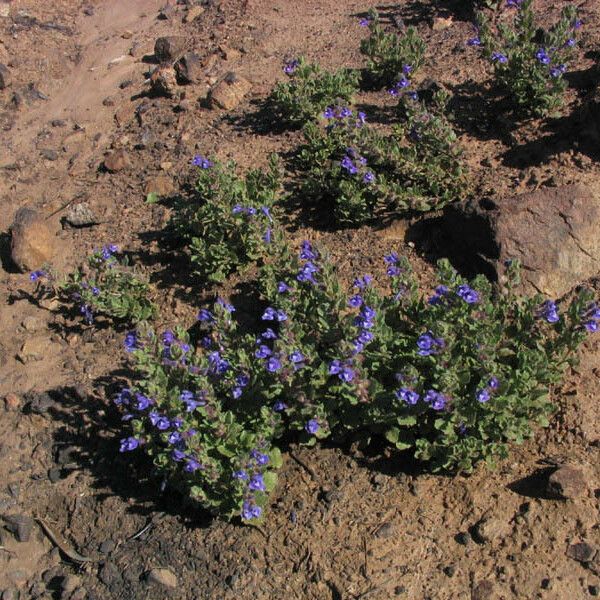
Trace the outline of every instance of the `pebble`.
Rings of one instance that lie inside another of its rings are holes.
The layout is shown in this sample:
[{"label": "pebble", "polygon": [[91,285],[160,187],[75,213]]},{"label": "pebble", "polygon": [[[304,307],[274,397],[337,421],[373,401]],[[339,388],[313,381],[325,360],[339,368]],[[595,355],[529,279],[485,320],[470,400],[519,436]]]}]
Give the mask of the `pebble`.
[{"label": "pebble", "polygon": [[25,395],[25,399],[27,402],[27,407],[30,412],[36,414],[43,414],[47,413],[49,409],[55,407],[55,403],[54,401],[47,392],[29,392]]},{"label": "pebble", "polygon": [[600,595],[600,586],[596,585],[590,585],[588,588],[589,594],[592,596],[596,597]]},{"label": "pebble", "polygon": [[185,50],[186,40],[183,36],[164,36],[166,37],[161,37],[156,40],[154,48],[155,58],[161,62],[172,62],[181,56]]},{"label": "pebble", "polygon": [[231,110],[237,107],[246,95],[250,92],[252,85],[249,81],[233,72],[230,72],[218,83],[210,90],[209,95],[210,104],[214,108],[218,108],[226,110]]},{"label": "pebble", "polygon": [[509,533],[510,525],[503,519],[495,517],[491,515],[485,515],[475,525],[473,529],[473,537],[476,542],[485,544],[491,542],[496,539],[504,537]]},{"label": "pebble", "polygon": [[7,18],[10,14],[10,4],[6,2],[0,2],[0,18]]},{"label": "pebble", "polygon": [[148,572],[146,577],[149,582],[172,588],[176,588],[178,584],[177,578],[170,569],[164,568],[154,568]]},{"label": "pebble", "polygon": [[123,170],[129,166],[130,164],[128,156],[124,149],[118,149],[108,154],[104,160],[104,167],[107,171],[111,173],[115,173]]},{"label": "pebble", "polygon": [[22,272],[28,272],[39,268],[46,264],[51,262],[56,250],[56,237],[46,221],[41,214],[31,208],[23,207],[18,210],[11,226],[11,259]]},{"label": "pebble", "polygon": [[58,467],[55,467],[48,470],[48,477],[51,482],[51,483],[55,483],[59,481],[61,478],[62,469]]},{"label": "pebble", "polygon": [[15,535],[15,538],[20,542],[25,543],[29,541],[34,525],[34,520],[30,517],[26,515],[22,515],[7,515],[3,516],[6,528]]},{"label": "pebble", "polygon": [[4,64],[0,63],[0,90],[6,88],[10,86],[12,82],[12,77],[10,72],[8,68]]},{"label": "pebble", "polygon": [[587,495],[588,489],[587,479],[584,472],[580,467],[569,465],[562,465],[549,475],[547,486],[547,492],[553,496],[563,499],[573,499]]},{"label": "pebble", "polygon": [[2,597],[1,595],[2,600],[19,600],[19,592],[17,589],[13,588],[6,588],[2,593]]},{"label": "pebble", "polygon": [[107,539],[102,542],[99,547],[99,551],[104,554],[107,554],[111,552],[116,548],[116,544],[113,540]]},{"label": "pebble", "polygon": [[5,409],[10,412],[14,412],[19,410],[21,402],[19,397],[13,393],[8,393],[5,397],[4,401],[5,403]]},{"label": "pebble", "polygon": [[579,562],[587,562],[591,561],[596,553],[596,548],[586,542],[582,542],[578,543],[572,544],[567,548],[566,554],[568,557],[573,559]]},{"label": "pebble", "polygon": [[61,588],[65,593],[69,593],[75,590],[79,586],[81,582],[81,578],[76,575],[69,574],[64,577],[61,583]]},{"label": "pebble", "polygon": [[190,7],[187,12],[183,19],[183,23],[188,23],[192,22],[200,16],[205,11],[204,7],[199,5],[195,5]]},{"label": "pebble", "polygon": [[58,152],[55,150],[46,148],[40,150],[40,153],[42,157],[49,161],[56,161],[58,158]]},{"label": "pebble", "polygon": [[98,223],[98,219],[87,202],[83,202],[71,206],[66,214],[65,219],[68,224],[74,227],[85,227],[94,225]]},{"label": "pebble", "polygon": [[472,538],[468,532],[459,532],[455,537],[455,541],[460,544],[465,546],[469,544]]}]

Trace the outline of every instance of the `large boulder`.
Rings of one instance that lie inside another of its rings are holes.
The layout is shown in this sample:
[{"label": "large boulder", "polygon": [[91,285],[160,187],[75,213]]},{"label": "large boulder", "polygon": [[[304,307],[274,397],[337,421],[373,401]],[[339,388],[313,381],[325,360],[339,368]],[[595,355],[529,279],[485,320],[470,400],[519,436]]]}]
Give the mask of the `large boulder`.
[{"label": "large boulder", "polygon": [[52,261],[56,251],[56,238],[55,234],[48,225],[46,220],[36,211],[30,208],[24,207],[17,211],[13,222],[10,228],[11,234],[11,257],[14,263],[22,272],[33,271]]},{"label": "large boulder", "polygon": [[497,280],[503,277],[508,261],[518,259],[522,265],[521,291],[527,293],[539,292],[550,297],[560,297],[577,285],[600,272],[600,189],[577,184],[554,188],[544,188],[533,192],[497,200],[473,199],[448,206],[445,211],[444,228],[449,239],[452,253],[459,252],[462,263]]}]

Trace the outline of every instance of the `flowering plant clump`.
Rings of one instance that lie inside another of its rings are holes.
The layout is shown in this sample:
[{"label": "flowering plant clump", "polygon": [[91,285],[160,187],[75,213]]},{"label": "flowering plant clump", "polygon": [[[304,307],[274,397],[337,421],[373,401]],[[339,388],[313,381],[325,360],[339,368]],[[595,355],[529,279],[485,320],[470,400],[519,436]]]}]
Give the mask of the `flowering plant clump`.
[{"label": "flowering plant clump", "polygon": [[[416,100],[416,92],[402,92],[403,120],[392,134],[386,134],[369,126],[364,113],[360,112],[356,115],[347,107],[329,107],[323,114],[324,124],[308,123],[303,130],[306,142],[300,153],[300,160],[305,171],[303,192],[314,201],[331,203],[334,219],[344,225],[355,225],[367,222],[381,212],[406,212],[434,210],[464,196],[467,190],[466,177],[456,136],[444,113],[445,97],[441,94],[436,95],[434,105],[430,108]],[[397,85],[391,91],[400,96]]]},{"label": "flowering plant clump", "polygon": [[564,94],[568,85],[564,76],[567,71],[569,61],[573,56],[577,32],[581,26],[576,7],[571,5],[565,7],[558,23],[548,31],[541,30],[536,26],[533,0],[510,0],[507,4],[507,10],[514,11],[512,25],[500,20],[495,29],[488,18],[481,12],[476,35],[466,43],[474,47],[481,47],[484,57],[492,63],[497,81],[514,102],[519,111],[527,115],[536,116],[544,116],[560,107],[564,101]]},{"label": "flowering plant clump", "polygon": [[88,324],[93,324],[97,315],[134,324],[151,319],[156,315],[156,307],[151,300],[148,281],[129,266],[127,258],[118,256],[118,246],[110,244],[91,254],[87,260],[87,264],[70,274],[67,278],[60,280],[50,270],[36,271],[30,274],[30,280],[39,282],[38,291],[40,295],[56,297],[67,305],[75,304],[77,310]]},{"label": "flowering plant clump", "polygon": [[193,164],[197,164],[199,170],[195,196],[192,200],[186,199],[176,205],[171,223],[172,229],[189,247],[196,274],[207,280],[220,283],[231,273],[259,259],[265,253],[265,248],[278,233],[274,227],[272,211],[281,188],[281,175],[278,160],[273,156],[267,171],[257,169],[249,171],[243,178],[238,176],[234,162],[226,164],[214,163],[202,157],[196,157]]},{"label": "flowering plant clump", "polygon": [[409,27],[399,35],[395,33],[388,33],[381,25],[377,11],[372,8],[368,17],[360,21],[360,25],[369,29],[370,35],[361,42],[360,50],[367,58],[367,68],[374,81],[381,86],[391,86],[398,80],[403,73],[404,65],[411,65],[414,73],[422,66],[425,54],[426,46],[414,27]]},{"label": "flowering plant clump", "polygon": [[359,73],[355,70],[342,68],[334,72],[323,71],[319,65],[309,63],[301,57],[286,63],[284,70],[290,81],[278,83],[273,90],[270,97],[271,106],[280,117],[290,125],[299,126],[317,117],[327,106],[338,102],[351,103],[354,95],[358,91]]},{"label": "flowering plant clump", "polygon": [[[590,332],[598,330],[600,310],[585,290],[565,308],[539,297],[519,298],[510,287],[493,296],[490,283],[481,276],[467,283],[443,260],[439,266],[439,280],[433,292],[421,297],[406,261],[393,252],[384,258],[389,282],[387,293],[377,290],[370,275],[358,276],[347,291],[323,251],[305,240],[297,253],[279,240],[260,271],[260,285],[265,303],[257,315],[256,333],[240,333],[233,319],[235,308],[222,299],[200,311],[194,337],[182,330],[168,331],[161,338],[142,329],[127,336],[126,348],[135,358],[141,375],[135,387],[123,391],[116,400],[123,410],[128,430],[120,445],[123,452],[141,448],[153,456],[158,470],[215,513],[248,521],[262,518],[282,460],[275,442],[292,430],[308,445],[330,436],[338,440],[350,433],[381,434],[399,450],[408,450],[434,470],[471,470],[478,460],[506,456],[508,442],[521,442],[532,434],[534,424],[547,425],[553,406],[547,394],[574,358],[574,351]],[[509,280],[515,283],[517,271],[512,265]]]}]

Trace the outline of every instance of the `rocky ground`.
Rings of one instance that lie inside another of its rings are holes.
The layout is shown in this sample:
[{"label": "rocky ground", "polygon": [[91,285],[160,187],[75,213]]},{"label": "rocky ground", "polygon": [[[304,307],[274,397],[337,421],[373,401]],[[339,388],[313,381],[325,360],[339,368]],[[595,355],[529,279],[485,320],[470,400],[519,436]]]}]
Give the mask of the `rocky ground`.
[{"label": "rocky ground", "polygon": [[[357,19],[376,1],[209,0],[205,2],[150,0],[12,0],[0,0],[0,237],[0,399],[0,577],[0,598],[121,599],[370,599],[583,599],[600,595],[598,380],[600,373],[600,338],[591,338],[582,350],[580,365],[552,395],[560,409],[551,424],[492,471],[482,466],[472,475],[452,478],[425,474],[384,449],[291,447],[267,524],[261,529],[217,522],[191,510],[173,493],[161,491],[142,460],[133,465],[117,453],[120,423],[108,400],[127,376],[121,350],[123,331],[86,328],[48,303],[35,304],[32,284],[11,259],[9,228],[20,208],[29,207],[40,217],[20,212],[22,256],[14,256],[26,271],[38,253],[50,253],[58,270],[73,268],[92,248],[118,242],[152,278],[164,326],[192,322],[199,303],[213,292],[193,285],[184,262],[160,248],[160,233],[169,217],[166,205],[144,203],[149,191],[171,197],[193,180],[190,158],[197,152],[235,160],[243,167],[266,164],[269,152],[291,153],[299,140],[298,132],[282,132],[266,116],[262,102],[281,75],[282,60],[302,54],[326,67],[361,65]],[[379,7],[390,24],[395,16],[416,25],[429,46],[424,75],[452,90],[455,119],[479,195],[492,200],[577,183],[594,190],[600,176],[598,153],[600,119],[595,89],[600,29],[599,8],[594,0],[580,3],[584,25],[581,53],[570,77],[569,103],[561,117],[514,125],[502,116],[488,92],[486,67],[464,43],[471,32],[470,1],[401,1]],[[290,208],[290,234],[324,238],[344,273],[371,268],[392,247],[406,253],[424,282],[430,276],[433,258],[446,254],[447,234],[436,225],[421,232],[421,222],[398,221],[383,227],[331,232]],[[576,206],[563,235],[574,239],[573,255],[596,253],[594,211]],[[364,93],[359,101],[374,112],[392,102],[384,93]],[[563,4],[538,0],[541,15],[552,23]],[[571,276],[574,283],[597,274],[597,258],[588,256],[587,270]],[[536,245],[543,248],[548,238],[539,230]]]}]

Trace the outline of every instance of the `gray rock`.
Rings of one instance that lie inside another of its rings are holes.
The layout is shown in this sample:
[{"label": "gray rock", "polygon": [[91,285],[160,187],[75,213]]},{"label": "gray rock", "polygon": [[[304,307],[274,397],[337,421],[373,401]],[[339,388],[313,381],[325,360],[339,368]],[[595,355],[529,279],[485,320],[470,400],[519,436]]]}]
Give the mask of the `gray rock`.
[{"label": "gray rock", "polygon": [[596,554],[597,550],[594,546],[585,542],[581,542],[572,544],[567,548],[566,555],[576,561],[584,563],[589,562],[593,560]]},{"label": "gray rock", "polygon": [[446,207],[444,226],[451,244],[472,267],[492,278],[501,280],[505,274],[507,261],[518,259],[523,266],[520,290],[527,293],[538,292],[551,297],[561,297],[576,285],[600,273],[600,237],[597,233],[600,222],[600,187],[593,188],[581,185],[570,185],[556,188],[543,188],[534,192],[493,201],[488,199],[469,200]]},{"label": "gray rock", "polygon": [[186,53],[174,64],[178,79],[184,83],[200,83],[204,78],[204,72],[202,59],[196,53]]},{"label": "gray rock", "polygon": [[32,209],[25,207],[18,210],[10,228],[11,234],[11,257],[16,266],[23,272],[32,271],[41,267],[52,260],[56,251],[56,238],[46,222],[38,212]]},{"label": "gray rock", "polygon": [[12,82],[12,77],[10,72],[8,68],[4,64],[0,63],[0,90],[4,89],[10,86]]},{"label": "gray rock", "polygon": [[510,524],[504,519],[500,517],[496,517],[491,514],[486,514],[476,523],[473,529],[473,536],[476,542],[481,543],[489,543],[497,539],[505,537],[510,531]]},{"label": "gray rock", "polygon": [[71,206],[66,214],[65,219],[68,224],[74,227],[82,227],[91,226],[100,222],[87,202],[83,202]]},{"label": "gray rock", "polygon": [[186,39],[181,36],[167,36],[158,38],[155,43],[154,51],[156,59],[162,62],[174,61],[184,53],[186,45]]},{"label": "gray rock", "polygon": [[3,518],[6,528],[13,533],[19,542],[28,542],[30,538],[35,523],[33,519],[26,515],[5,515]]},{"label": "gray rock", "polygon": [[41,149],[40,152],[41,156],[47,160],[52,161],[56,161],[58,158],[58,152],[55,150],[47,148],[43,149]]},{"label": "gray rock", "polygon": [[29,412],[36,414],[43,414],[47,413],[49,409],[53,408],[57,405],[47,392],[37,392],[33,391],[25,394],[24,398]]},{"label": "gray rock", "polygon": [[549,476],[547,484],[547,490],[549,494],[555,497],[563,499],[572,499],[584,496],[588,491],[588,486],[587,479],[584,472],[581,468],[569,465],[563,465],[559,467]]},{"label": "gray rock", "polygon": [[148,582],[171,588],[176,588],[178,585],[177,577],[175,575],[170,569],[164,568],[154,568],[149,571],[146,576]]},{"label": "gray rock", "polygon": [[63,595],[68,595],[75,590],[79,586],[81,582],[81,578],[76,575],[69,574],[64,577],[61,583],[61,588],[63,591]]},{"label": "gray rock", "polygon": [[20,596],[19,592],[17,589],[13,588],[6,588],[2,593],[2,597],[1,595],[2,600],[19,600]]}]

